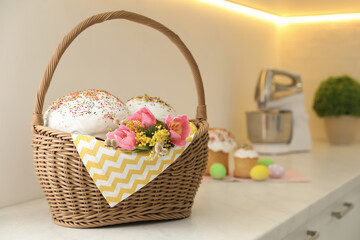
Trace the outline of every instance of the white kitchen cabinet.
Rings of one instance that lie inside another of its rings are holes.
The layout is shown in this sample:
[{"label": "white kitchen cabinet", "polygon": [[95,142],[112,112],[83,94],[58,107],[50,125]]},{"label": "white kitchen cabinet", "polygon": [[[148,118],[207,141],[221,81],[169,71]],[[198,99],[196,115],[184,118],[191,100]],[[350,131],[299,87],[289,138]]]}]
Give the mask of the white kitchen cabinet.
[{"label": "white kitchen cabinet", "polygon": [[[309,231],[318,233],[320,237],[313,239],[326,240],[360,240],[360,185],[351,189],[349,192],[337,199],[327,199],[328,205],[321,212],[310,218],[305,220],[304,224],[284,238],[284,240],[305,240],[312,239],[307,233]],[[338,218],[332,215],[336,212],[343,216]]]},{"label": "white kitchen cabinet", "polygon": [[[317,219],[310,221],[308,227],[312,227],[320,232],[320,239],[337,240],[360,240],[360,187],[357,187],[354,192],[350,193],[325,210],[319,217],[319,220]],[[343,205],[347,203],[353,204],[353,208],[346,213],[341,219],[338,219],[330,214],[333,212],[340,212],[348,210],[349,207]]]},{"label": "white kitchen cabinet", "polygon": [[303,225],[289,234],[289,235],[284,238],[283,240],[308,240],[310,238],[307,234],[308,228],[307,224],[305,224]]}]

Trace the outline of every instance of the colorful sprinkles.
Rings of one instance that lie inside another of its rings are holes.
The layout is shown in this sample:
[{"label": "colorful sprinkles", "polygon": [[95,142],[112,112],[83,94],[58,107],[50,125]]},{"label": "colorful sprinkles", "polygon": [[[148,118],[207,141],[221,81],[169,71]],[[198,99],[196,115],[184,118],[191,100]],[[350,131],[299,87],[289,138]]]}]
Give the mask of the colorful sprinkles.
[{"label": "colorful sprinkles", "polygon": [[210,128],[209,131],[209,142],[213,143],[213,142],[217,141],[222,142],[230,142],[234,141],[234,136],[230,132],[223,128]]},{"label": "colorful sprinkles", "polygon": [[166,115],[170,114],[171,115],[175,115],[175,111],[173,107],[158,97],[153,97],[146,94],[143,96],[138,96],[131,98],[127,100],[126,104],[130,112],[130,113],[134,113],[142,107],[146,107],[150,109],[156,117],[160,120],[165,121],[165,119]]},{"label": "colorful sprinkles", "polygon": [[89,89],[82,91],[78,91],[62,97],[53,102],[48,108],[44,115],[44,118],[48,111],[58,111],[64,116],[69,113],[74,118],[75,118],[87,115],[93,115],[100,116],[104,119],[114,119],[117,112],[121,109],[126,108],[125,104],[120,100],[106,91],[93,89]]},{"label": "colorful sprinkles", "polygon": [[155,105],[154,103],[158,103],[163,106],[168,106],[166,107],[172,108],[172,106],[171,106],[167,103],[158,97],[155,97],[149,96],[146,94],[143,96],[137,96],[132,98],[127,101],[128,102],[129,102],[136,99],[137,100],[141,102],[149,103],[153,103],[153,105]]},{"label": "colorful sprinkles", "polygon": [[209,149],[215,152],[221,151],[227,153],[231,152],[232,151],[236,148],[237,144],[233,136],[230,132],[223,128],[210,128],[209,131],[209,140],[208,145]]}]

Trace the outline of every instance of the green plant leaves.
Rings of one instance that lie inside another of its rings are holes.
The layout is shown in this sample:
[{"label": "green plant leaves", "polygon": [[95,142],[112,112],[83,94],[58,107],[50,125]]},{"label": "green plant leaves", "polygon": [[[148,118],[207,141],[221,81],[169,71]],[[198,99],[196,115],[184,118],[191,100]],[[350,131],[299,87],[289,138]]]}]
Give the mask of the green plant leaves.
[{"label": "green plant leaves", "polygon": [[360,83],[345,74],[344,76],[334,77],[330,77],[326,80],[321,83],[315,95],[313,107],[318,116],[322,117],[329,116],[343,116],[341,115],[360,116]]}]

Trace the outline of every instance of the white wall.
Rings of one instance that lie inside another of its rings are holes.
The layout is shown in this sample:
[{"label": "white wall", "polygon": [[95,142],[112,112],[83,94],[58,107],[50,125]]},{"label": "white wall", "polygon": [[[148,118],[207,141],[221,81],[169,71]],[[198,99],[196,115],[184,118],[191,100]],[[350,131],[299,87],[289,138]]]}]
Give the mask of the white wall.
[{"label": "white wall", "polygon": [[[312,109],[313,101],[315,93],[321,82],[331,76],[337,76],[347,74],[360,81],[360,20],[353,20],[355,21],[339,22],[307,23],[290,25],[284,28],[279,31],[280,47],[280,66],[285,69],[298,73],[302,76],[306,98],[306,107],[310,115],[310,125],[313,138],[319,140],[325,140],[326,138],[323,119],[319,118]],[[357,139],[360,140],[360,125],[358,129]]]},{"label": "white wall", "polygon": [[[3,137],[0,141],[1,163],[0,185],[2,192],[0,199],[0,207],[40,197],[41,191],[36,179],[32,163],[30,120],[36,91],[44,69],[62,37],[73,27],[83,19],[100,12],[125,9],[145,15],[161,22],[177,33],[189,47],[198,63],[203,76],[207,99],[209,123],[213,126],[221,126],[231,129],[239,140],[246,140],[244,111],[255,108],[253,93],[259,71],[264,66],[277,66],[277,37],[276,26],[270,23],[238,14],[213,6],[191,0],[130,0],[114,1],[78,0],[49,1],[41,0],[25,1],[0,0],[0,80],[2,92],[0,96],[0,105],[3,112],[0,126]],[[46,100],[46,105],[57,98],[73,91],[90,88],[106,89],[124,101],[129,97],[145,93],[160,96],[174,106],[179,113],[194,115],[196,104],[196,97],[190,71],[178,50],[163,36],[151,29],[124,21],[114,21],[90,28],[76,40],[65,54],[56,72]]]}]

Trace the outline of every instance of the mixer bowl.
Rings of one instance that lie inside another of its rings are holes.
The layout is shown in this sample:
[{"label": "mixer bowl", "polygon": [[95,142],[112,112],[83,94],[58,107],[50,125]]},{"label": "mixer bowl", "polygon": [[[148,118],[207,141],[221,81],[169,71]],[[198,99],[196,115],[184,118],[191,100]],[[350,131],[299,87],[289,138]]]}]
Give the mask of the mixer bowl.
[{"label": "mixer bowl", "polygon": [[262,111],[254,111],[246,113],[247,125],[247,131],[249,140],[253,143],[289,143],[291,139],[292,131],[292,112],[284,110],[266,110]]}]

